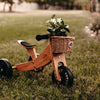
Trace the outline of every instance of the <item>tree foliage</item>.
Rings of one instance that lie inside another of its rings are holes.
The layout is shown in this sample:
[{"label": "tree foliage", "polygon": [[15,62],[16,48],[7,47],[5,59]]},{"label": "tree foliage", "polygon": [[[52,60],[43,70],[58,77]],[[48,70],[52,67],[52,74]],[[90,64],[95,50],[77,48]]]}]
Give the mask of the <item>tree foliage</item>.
[{"label": "tree foliage", "polygon": [[89,0],[26,0],[26,2],[36,2],[40,5],[47,4],[55,6],[56,5],[64,7],[68,9],[73,9],[75,5],[76,6],[88,6],[89,2]]},{"label": "tree foliage", "polygon": [[2,2],[7,2],[12,5],[14,3],[13,0],[0,0]]},{"label": "tree foliage", "polygon": [[77,5],[80,4],[82,6],[87,6],[89,4],[89,0],[75,0],[75,4]]},{"label": "tree foliage", "polygon": [[25,0],[28,2],[36,2],[40,4],[45,4],[56,5],[54,4],[63,5],[61,6],[66,5],[66,3],[70,3],[68,2],[73,3],[75,1],[73,0]]},{"label": "tree foliage", "polygon": [[12,7],[14,3],[13,0],[0,0],[1,2],[5,2],[4,3],[3,11],[5,12],[5,8],[7,2],[8,3],[10,4],[9,9],[10,12],[12,12]]}]

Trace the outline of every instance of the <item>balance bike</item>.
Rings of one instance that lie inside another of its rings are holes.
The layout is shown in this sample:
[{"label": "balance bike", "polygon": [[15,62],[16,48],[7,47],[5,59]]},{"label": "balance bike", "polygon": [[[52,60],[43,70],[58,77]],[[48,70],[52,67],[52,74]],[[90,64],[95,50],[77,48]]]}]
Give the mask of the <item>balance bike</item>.
[{"label": "balance bike", "polygon": [[21,71],[28,71],[32,70],[36,72],[42,71],[44,67],[45,66],[52,62],[53,64],[53,66],[54,70],[52,74],[52,78],[53,82],[54,82],[65,85],[72,86],[73,84],[73,75],[69,68],[67,68],[66,60],[65,57],[65,53],[70,52],[71,52],[72,48],[73,42],[75,39],[74,37],[55,36],[43,35],[37,35],[36,38],[38,41],[44,39],[49,39],[50,41],[49,45],[45,48],[43,52],[42,52],[38,57],[36,52],[35,49],[35,45],[33,45],[22,40],[18,40],[18,43],[22,46],[26,48],[30,55],[30,61],[24,63],[18,64],[12,67],[10,63],[5,59],[1,59],[0,62],[0,75],[1,77],[5,77],[9,78],[12,77],[12,73],[13,73],[12,69],[15,69]]}]

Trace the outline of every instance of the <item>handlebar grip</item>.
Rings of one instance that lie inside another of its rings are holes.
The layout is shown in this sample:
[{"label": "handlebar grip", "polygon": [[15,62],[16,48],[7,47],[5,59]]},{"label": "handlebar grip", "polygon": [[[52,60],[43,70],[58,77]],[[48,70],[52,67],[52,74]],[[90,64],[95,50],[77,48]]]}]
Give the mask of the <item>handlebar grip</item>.
[{"label": "handlebar grip", "polygon": [[43,39],[48,39],[50,37],[47,35],[36,35],[36,40],[39,41]]}]

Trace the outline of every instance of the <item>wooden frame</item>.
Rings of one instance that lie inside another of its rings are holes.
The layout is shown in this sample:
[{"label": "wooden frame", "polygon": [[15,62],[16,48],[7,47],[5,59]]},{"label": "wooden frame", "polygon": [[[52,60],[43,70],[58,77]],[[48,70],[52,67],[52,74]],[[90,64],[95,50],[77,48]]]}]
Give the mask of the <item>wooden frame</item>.
[{"label": "wooden frame", "polygon": [[[54,68],[55,77],[56,77],[59,82],[61,82],[61,77],[59,73],[58,67],[58,63],[61,62],[64,66],[68,66],[66,65],[65,54],[63,53],[53,53],[52,48],[52,43],[50,40],[50,43],[38,57],[37,57],[35,49],[35,46],[31,47],[28,47],[21,45],[26,48],[32,58],[32,61],[26,62],[27,63],[18,64],[14,66],[13,65],[13,69],[16,69],[20,71],[27,71],[32,70],[39,69],[50,63],[52,62],[50,61],[52,61]],[[19,43],[20,45],[22,44],[20,43]]]}]

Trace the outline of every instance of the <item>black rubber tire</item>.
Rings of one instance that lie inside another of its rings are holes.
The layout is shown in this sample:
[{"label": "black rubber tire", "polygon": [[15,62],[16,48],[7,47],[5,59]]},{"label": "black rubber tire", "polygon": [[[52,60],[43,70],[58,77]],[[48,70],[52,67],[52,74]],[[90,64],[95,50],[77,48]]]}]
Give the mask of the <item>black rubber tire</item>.
[{"label": "black rubber tire", "polygon": [[68,68],[64,66],[62,66],[58,67],[58,68],[61,78],[61,82],[57,82],[59,81],[55,78],[54,70],[52,74],[52,79],[53,83],[56,83],[69,86],[70,88],[73,84],[73,75],[69,68]]},{"label": "black rubber tire", "polygon": [[1,58],[0,63],[0,76],[1,78],[6,77],[7,78],[11,78],[13,73],[11,64],[6,60],[2,60]]},{"label": "black rubber tire", "polygon": [[[44,68],[44,67],[37,69],[31,71],[38,72],[36,73],[41,72],[42,72]],[[33,60],[32,59],[30,55],[28,62],[29,61]],[[39,55],[38,53],[37,58]]]}]

